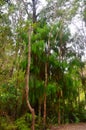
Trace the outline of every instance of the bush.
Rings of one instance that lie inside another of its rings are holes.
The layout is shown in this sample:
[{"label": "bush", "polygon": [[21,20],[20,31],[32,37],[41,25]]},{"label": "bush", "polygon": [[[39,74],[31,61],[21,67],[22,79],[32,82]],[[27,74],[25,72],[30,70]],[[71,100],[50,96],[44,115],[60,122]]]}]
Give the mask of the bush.
[{"label": "bush", "polygon": [[31,114],[25,114],[25,115],[16,120],[15,125],[16,123],[17,129],[18,130],[29,130],[31,127],[31,122],[32,118]]},{"label": "bush", "polygon": [[17,127],[16,126],[14,123],[7,121],[9,120],[5,117],[0,117],[0,130],[16,130]]}]

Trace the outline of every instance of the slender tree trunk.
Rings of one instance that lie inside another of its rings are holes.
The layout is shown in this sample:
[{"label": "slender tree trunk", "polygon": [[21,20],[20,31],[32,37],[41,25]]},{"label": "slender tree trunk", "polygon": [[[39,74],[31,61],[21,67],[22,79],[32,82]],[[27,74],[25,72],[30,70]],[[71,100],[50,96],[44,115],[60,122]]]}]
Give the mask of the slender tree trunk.
[{"label": "slender tree trunk", "polygon": [[[38,4],[38,0],[32,0],[31,4],[33,15],[32,14],[32,19],[33,23],[36,23],[37,21],[37,13],[36,15],[37,10],[36,12],[37,8],[36,5]],[[26,5],[24,1],[25,0],[22,0],[25,10],[28,16],[29,19],[30,15],[27,8],[26,9]]]},{"label": "slender tree trunk", "polygon": [[61,114],[62,112],[61,117],[61,123],[64,124],[65,123],[64,114],[65,102],[64,96],[63,93],[63,89],[62,91],[62,106],[63,104],[62,109],[62,110]]},{"label": "slender tree trunk", "polygon": [[46,127],[46,89],[48,81],[48,74],[47,73],[48,65],[46,61],[45,66],[45,83],[44,92],[45,90],[44,95],[44,130]]},{"label": "slender tree trunk", "polygon": [[28,39],[28,63],[26,71],[26,75],[25,79],[26,77],[25,81],[26,85],[25,86],[26,97],[26,101],[28,108],[32,114],[32,130],[35,130],[35,112],[33,108],[32,108],[28,98],[29,96],[29,85],[30,73],[30,69],[31,55],[31,25],[29,28],[29,32],[28,36],[29,34]]},{"label": "slender tree trunk", "polygon": [[38,117],[39,123],[40,125],[41,117],[41,97],[39,100],[39,104],[38,113]]},{"label": "slender tree trunk", "polygon": [[58,125],[60,125],[61,120],[60,109],[59,107],[58,112]]},{"label": "slender tree trunk", "polygon": [[64,125],[65,121],[65,112],[64,107],[65,109],[65,98],[63,101],[63,107],[64,105],[63,110],[63,120],[62,122]]},{"label": "slender tree trunk", "polygon": [[37,0],[32,0],[33,10],[33,22],[34,24],[37,20],[36,12],[36,8]]},{"label": "slender tree trunk", "polygon": [[60,93],[59,91],[58,98],[58,124],[59,126],[61,122],[61,118],[60,107]]},{"label": "slender tree trunk", "polygon": [[[47,116],[46,111],[46,99],[47,101],[46,96],[46,88],[48,84],[48,61],[46,61],[45,66],[45,86],[44,91],[45,89],[44,96],[44,129],[46,129],[46,114]],[[50,41],[51,33],[50,31],[49,35],[47,47],[47,49],[45,48],[46,49],[46,53],[47,59],[48,60],[50,52]]]},{"label": "slender tree trunk", "polygon": [[[46,114],[47,116],[46,111],[46,99],[47,101],[46,94],[46,90],[48,83],[48,61],[47,62],[46,60],[45,67],[45,83],[44,92],[45,90],[44,95],[44,129],[46,129]],[[48,59],[50,52],[50,41],[51,33],[50,31],[49,36],[47,47],[49,49],[46,49],[46,53],[47,59],[48,60]]]}]

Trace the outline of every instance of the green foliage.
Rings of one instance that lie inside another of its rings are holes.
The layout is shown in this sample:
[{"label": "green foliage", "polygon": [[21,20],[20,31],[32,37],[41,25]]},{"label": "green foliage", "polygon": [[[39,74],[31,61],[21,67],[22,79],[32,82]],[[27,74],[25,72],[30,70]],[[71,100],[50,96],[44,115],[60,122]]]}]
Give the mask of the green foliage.
[{"label": "green foliage", "polygon": [[37,43],[32,44],[32,52],[37,54],[39,57],[42,56],[44,49],[44,41],[42,40],[38,41],[35,42]]},{"label": "green foliage", "polygon": [[[35,78],[37,77],[32,76],[30,79],[30,90],[31,92],[29,96],[30,96],[30,100],[33,105],[39,101],[39,99],[42,99],[43,101],[44,87],[44,82],[37,79]],[[34,93],[35,91],[35,95]]]},{"label": "green foliage", "polygon": [[28,125],[26,121],[25,122],[25,117],[21,117],[20,119],[17,119],[16,124],[18,130],[27,130],[31,128],[28,128]]},{"label": "green foliage", "polygon": [[[31,130],[31,126],[32,116],[30,113],[26,113],[26,114],[15,121],[16,128],[19,130]],[[35,116],[35,122],[36,120],[35,125],[36,130],[40,130],[44,127],[41,125],[40,126],[38,122],[38,118],[39,117]]]},{"label": "green foliage", "polygon": [[5,1],[1,0],[0,2],[0,6],[3,6],[5,3]]},{"label": "green foliage", "polygon": [[0,116],[0,130],[16,130],[17,127],[16,126],[10,119],[10,117],[8,117]]},{"label": "green foliage", "polygon": [[[2,0],[0,2],[1,9],[0,10],[0,112],[0,130],[24,130],[31,129],[32,114],[27,114],[27,110],[26,101],[24,90],[25,86],[25,74],[27,66],[28,52],[28,29],[30,25],[32,25],[31,36],[31,58],[29,90],[29,100],[31,104],[35,110],[36,117],[36,125],[35,123],[36,130],[43,130],[43,115],[44,111],[43,107],[44,97],[45,91],[47,98],[46,104],[47,112],[47,123],[57,123],[58,118],[57,115],[61,113],[61,123],[80,122],[86,122],[86,104],[85,106],[86,98],[85,100],[86,92],[86,84],[85,82],[86,76],[85,72],[86,70],[85,66],[86,62],[82,62],[82,54],[78,54],[81,49],[83,53],[84,45],[85,41],[83,42],[81,41],[85,38],[81,37],[81,33],[78,37],[79,30],[75,36],[72,38],[68,25],[72,23],[71,19],[77,15],[79,9],[79,5],[85,3],[78,0],[59,0],[57,1],[49,0],[48,6],[44,8],[44,17],[41,17],[43,12],[39,15],[36,23],[31,23],[32,19],[32,12],[30,11],[28,20],[26,16],[25,8],[28,9],[27,4],[24,9],[23,3],[19,1],[15,2],[11,1],[11,5]],[[82,14],[85,23],[86,12],[84,5]],[[45,75],[47,75],[47,86],[44,90],[45,82]],[[47,70],[47,74],[45,74],[45,64],[47,62],[48,66]],[[53,7],[55,8],[53,11]],[[5,115],[2,114],[5,113]]]},{"label": "green foliage", "polygon": [[47,91],[46,89],[47,93],[47,95],[55,95],[57,91],[57,87],[56,83],[49,83],[47,87]]}]

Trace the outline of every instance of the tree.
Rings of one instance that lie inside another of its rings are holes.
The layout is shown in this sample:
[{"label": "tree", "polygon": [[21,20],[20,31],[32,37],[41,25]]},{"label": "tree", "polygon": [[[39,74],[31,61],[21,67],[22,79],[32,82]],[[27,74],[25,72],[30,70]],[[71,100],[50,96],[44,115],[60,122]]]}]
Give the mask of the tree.
[{"label": "tree", "polygon": [[26,82],[25,80],[26,84],[25,88],[26,92],[26,99],[27,105],[29,109],[32,114],[32,130],[36,129],[35,128],[35,115],[34,110],[31,106],[29,101],[28,98],[29,94],[28,96],[29,92],[29,87],[28,83],[29,85],[30,73],[30,69],[31,55],[31,25],[29,28],[29,33],[28,46],[28,62],[26,70]]}]

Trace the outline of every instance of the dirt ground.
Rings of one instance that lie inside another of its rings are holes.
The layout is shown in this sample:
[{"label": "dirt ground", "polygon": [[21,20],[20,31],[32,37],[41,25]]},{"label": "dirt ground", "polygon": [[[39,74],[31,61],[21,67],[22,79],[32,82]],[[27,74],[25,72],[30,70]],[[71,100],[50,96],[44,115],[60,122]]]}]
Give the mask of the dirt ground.
[{"label": "dirt ground", "polygon": [[53,126],[49,129],[51,130],[86,130],[86,123],[80,123],[78,124],[69,124],[58,126],[59,127]]}]

